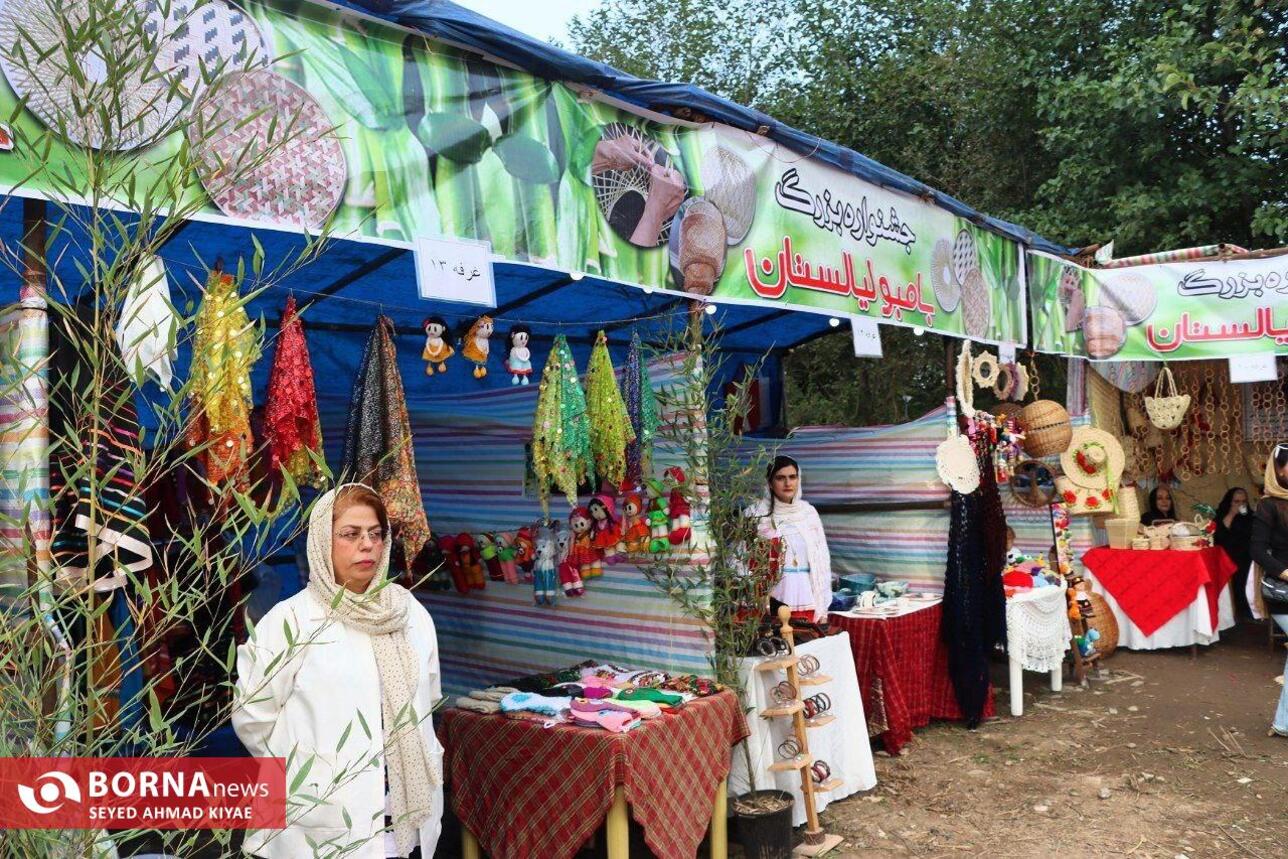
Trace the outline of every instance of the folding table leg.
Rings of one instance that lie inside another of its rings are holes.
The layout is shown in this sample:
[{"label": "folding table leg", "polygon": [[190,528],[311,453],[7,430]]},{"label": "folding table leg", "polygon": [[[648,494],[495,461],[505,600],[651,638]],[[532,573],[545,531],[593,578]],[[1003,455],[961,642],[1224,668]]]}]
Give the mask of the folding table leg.
[{"label": "folding table leg", "polygon": [[627,804],[623,787],[618,786],[615,790],[613,803],[609,811],[606,822],[606,830],[607,852],[608,859],[629,859],[629,817]]},{"label": "folding table leg", "polygon": [[1012,657],[1009,659],[1010,677],[1009,681],[1010,695],[1010,709],[1013,716],[1018,717],[1023,715],[1023,666],[1016,658]]},{"label": "folding table leg", "polygon": [[710,851],[711,859],[727,859],[728,834],[727,803],[727,781],[721,781],[718,787],[714,798],[711,825],[710,842]]},{"label": "folding table leg", "polygon": [[470,832],[468,828],[462,825],[462,855],[463,859],[481,859],[482,855],[479,843],[476,837]]}]

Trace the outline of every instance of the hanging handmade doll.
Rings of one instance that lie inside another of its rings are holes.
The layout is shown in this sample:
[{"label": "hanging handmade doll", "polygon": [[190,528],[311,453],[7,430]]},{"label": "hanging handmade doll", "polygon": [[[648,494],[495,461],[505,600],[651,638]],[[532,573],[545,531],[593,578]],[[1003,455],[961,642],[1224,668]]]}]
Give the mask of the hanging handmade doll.
[{"label": "hanging handmade doll", "polygon": [[423,580],[423,587],[435,592],[451,590],[452,586],[452,581],[444,554],[440,547],[440,540],[431,536],[415,559],[413,574],[417,579]]},{"label": "hanging handmade doll", "polygon": [[649,479],[646,483],[649,497],[648,522],[650,538],[648,553],[661,554],[670,550],[670,518],[666,501],[667,489],[661,482],[655,479]]},{"label": "hanging handmade doll", "polygon": [[535,548],[532,533],[532,528],[527,525],[519,529],[515,538],[515,545],[517,552],[515,560],[521,571],[525,582],[532,582],[535,559]]},{"label": "hanging handmade doll", "polygon": [[575,554],[574,536],[572,532],[559,530],[556,537],[556,557],[560,558],[557,570],[559,580],[563,588],[565,596],[574,597],[582,596],[585,591]]},{"label": "hanging handmade doll", "polygon": [[596,569],[599,569],[601,560],[608,563],[616,563],[619,559],[618,545],[621,537],[621,528],[616,514],[615,503],[611,496],[604,494],[597,494],[588,502],[587,507],[592,519],[592,546],[597,553]]},{"label": "hanging handmade doll", "polygon": [[470,588],[477,590],[485,589],[486,581],[476,541],[469,533],[460,533],[456,539],[456,548],[460,564]]},{"label": "hanging handmade doll", "polygon": [[516,560],[518,550],[515,544],[515,538],[513,534],[502,534],[497,536],[497,552],[504,580],[508,584],[519,584],[518,566]]},{"label": "hanging handmade doll", "polygon": [[556,551],[556,540],[552,528],[540,528],[534,550],[534,573],[533,582],[534,604],[539,605],[555,605],[557,588]]},{"label": "hanging handmade doll", "polygon": [[450,573],[452,581],[459,593],[466,594],[471,589],[467,575],[461,561],[457,548],[456,537],[449,535],[444,535],[438,539],[438,544],[445,563]]},{"label": "hanging handmade doll", "polygon": [[422,327],[426,335],[426,340],[422,358],[427,362],[426,374],[432,376],[437,372],[442,373],[446,371],[446,361],[454,354],[454,350],[445,338],[448,326],[442,318],[437,316],[430,316],[423,321]]},{"label": "hanging handmade doll", "polygon": [[621,553],[641,554],[647,551],[650,537],[650,526],[644,515],[644,505],[641,495],[637,492],[630,492],[624,498],[624,513],[622,527],[622,536],[619,544]]},{"label": "hanging handmade doll", "polygon": [[489,339],[494,329],[494,324],[491,317],[484,315],[475,320],[470,327],[464,338],[462,352],[463,357],[475,364],[473,375],[479,379],[486,377],[490,347]]},{"label": "hanging handmade doll", "polygon": [[569,525],[573,535],[573,540],[570,558],[575,564],[583,581],[603,573],[599,567],[599,555],[593,547],[593,537],[591,530],[593,520],[587,507],[577,507],[569,515]]},{"label": "hanging handmade doll", "polygon": [[668,512],[670,520],[670,529],[669,540],[672,545],[682,545],[688,541],[691,531],[691,505],[683,490],[687,480],[684,470],[677,466],[668,469],[665,473],[671,484],[671,490],[669,495]]},{"label": "hanging handmade doll", "polygon": [[528,326],[520,324],[513,327],[508,334],[509,349],[505,365],[507,372],[511,373],[513,385],[529,385],[532,372],[531,352],[528,345],[532,334]]},{"label": "hanging handmade doll", "polygon": [[486,568],[488,576],[492,581],[500,581],[504,579],[502,567],[499,559],[497,538],[492,534],[485,533],[478,536],[478,553]]}]

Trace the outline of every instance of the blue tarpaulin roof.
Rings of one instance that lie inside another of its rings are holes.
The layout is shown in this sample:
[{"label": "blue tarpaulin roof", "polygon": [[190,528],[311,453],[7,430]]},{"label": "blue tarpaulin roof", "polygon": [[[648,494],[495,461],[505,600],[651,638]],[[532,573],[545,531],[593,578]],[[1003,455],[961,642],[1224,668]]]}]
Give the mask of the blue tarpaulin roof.
[{"label": "blue tarpaulin roof", "polygon": [[950,212],[1041,251],[1065,255],[1074,253],[1076,249],[1054,243],[1023,227],[984,214],[942,192],[841,145],[792,128],[759,111],[736,104],[693,85],[646,80],[555,47],[446,0],[335,0],[335,4],[409,27],[431,37],[473,49],[508,62],[541,77],[588,86],[627,103],[661,114],[671,114],[683,107],[714,121],[747,131],[762,132],[767,138],[879,186],[928,199]]}]

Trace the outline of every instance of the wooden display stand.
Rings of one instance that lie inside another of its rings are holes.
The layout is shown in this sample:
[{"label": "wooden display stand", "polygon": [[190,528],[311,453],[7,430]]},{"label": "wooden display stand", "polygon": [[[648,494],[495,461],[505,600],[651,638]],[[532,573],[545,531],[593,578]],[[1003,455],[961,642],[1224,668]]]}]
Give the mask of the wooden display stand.
[{"label": "wooden display stand", "polygon": [[781,659],[764,662],[756,667],[761,671],[785,671],[788,682],[796,692],[796,700],[790,704],[762,710],[760,714],[762,718],[790,717],[793,721],[795,739],[801,752],[794,758],[774,763],[768,768],[774,772],[799,771],[807,818],[804,843],[795,848],[796,855],[817,856],[832,850],[843,841],[842,836],[825,834],[820,825],[814,799],[815,791],[832,791],[844,784],[839,778],[833,778],[823,785],[816,785],[811,771],[814,760],[809,751],[808,730],[830,723],[835,718],[829,714],[806,720],[801,686],[820,685],[831,679],[821,676],[800,678],[789,609],[783,606],[779,611],[780,634],[788,646],[788,656]]}]

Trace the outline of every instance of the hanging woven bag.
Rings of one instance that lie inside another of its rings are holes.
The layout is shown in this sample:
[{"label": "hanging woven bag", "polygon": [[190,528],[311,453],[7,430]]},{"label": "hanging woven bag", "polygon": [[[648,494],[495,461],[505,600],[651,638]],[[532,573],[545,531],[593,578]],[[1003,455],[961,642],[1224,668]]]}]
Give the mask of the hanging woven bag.
[{"label": "hanging woven bag", "polygon": [[1180,425],[1189,407],[1191,400],[1190,394],[1179,394],[1172,372],[1165,365],[1155,382],[1154,396],[1145,398],[1145,408],[1152,424],[1160,430],[1174,430]]}]

